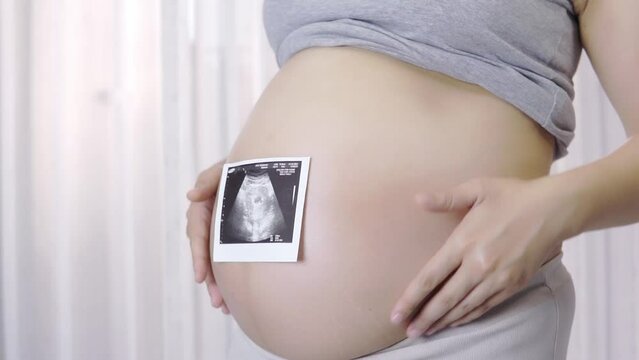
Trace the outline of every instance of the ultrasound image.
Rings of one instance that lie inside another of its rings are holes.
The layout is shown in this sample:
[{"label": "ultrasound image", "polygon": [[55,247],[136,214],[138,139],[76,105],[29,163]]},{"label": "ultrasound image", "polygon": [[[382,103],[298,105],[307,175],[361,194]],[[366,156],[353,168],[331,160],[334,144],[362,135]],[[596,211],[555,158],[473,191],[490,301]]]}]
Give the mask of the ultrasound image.
[{"label": "ultrasound image", "polygon": [[301,162],[266,162],[247,164],[230,168],[227,173],[221,217],[220,244],[239,243],[291,243],[295,221],[296,193],[299,183]]}]

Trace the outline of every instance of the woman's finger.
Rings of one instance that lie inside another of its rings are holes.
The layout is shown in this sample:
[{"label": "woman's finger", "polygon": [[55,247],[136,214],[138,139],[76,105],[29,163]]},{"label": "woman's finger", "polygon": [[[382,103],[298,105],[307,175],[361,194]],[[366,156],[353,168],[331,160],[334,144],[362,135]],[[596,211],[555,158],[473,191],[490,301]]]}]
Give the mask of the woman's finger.
[{"label": "woman's finger", "polygon": [[427,330],[425,335],[430,335],[449,325],[465,316],[481,305],[488,299],[497,293],[499,289],[495,282],[489,279],[485,279],[476,286],[454,307]]},{"label": "woman's finger", "polygon": [[189,207],[187,225],[187,236],[189,237],[193,264],[195,275],[195,281],[200,284],[206,277],[207,271],[211,268],[209,250],[209,238],[210,232],[211,212],[205,203],[192,203]]},{"label": "woman's finger", "polygon": [[215,194],[219,185],[220,178],[225,160],[225,159],[219,161],[199,174],[194,188],[188,191],[187,196],[189,200],[194,202],[203,201],[212,198]]},{"label": "woman's finger", "polygon": [[215,196],[215,195],[219,181],[218,179],[218,183],[211,184],[204,187],[197,187],[192,189],[188,191],[187,196],[187,200],[194,202],[198,202],[207,200]]},{"label": "woman's finger", "polygon": [[426,304],[415,318],[411,322],[407,330],[408,337],[415,337],[420,335],[439,319],[460,302],[483,278],[473,271],[469,266],[462,262],[462,264],[452,276],[444,285]]},{"label": "woman's finger", "polygon": [[457,250],[447,241],[427,263],[418,274],[411,282],[398,301],[391,314],[391,321],[396,324],[400,324],[404,320],[420,309],[419,307],[426,297],[456,269],[458,268],[461,262],[461,256]]},{"label": "woman's finger", "polygon": [[513,295],[514,291],[505,289],[499,292],[498,292],[490,297],[480,305],[461,318],[451,323],[450,327],[458,326],[472,321],[480,317],[493,308],[501,303],[508,298]]},{"label": "woman's finger", "polygon": [[431,327],[431,331],[427,331],[428,336],[451,323],[452,324],[464,317],[473,310],[481,305],[490,304],[487,300],[502,302],[497,298],[493,298],[494,295],[503,294],[509,296],[525,286],[528,281],[528,277],[525,272],[512,269],[510,270],[504,270],[491,276],[487,271],[483,271],[483,275],[486,279],[479,285],[459,304],[435,324]]},{"label": "woman's finger", "polygon": [[418,193],[415,198],[419,205],[427,210],[438,211],[453,211],[462,210],[470,208],[483,198],[484,182],[482,178],[474,178],[456,186],[449,190],[430,193]]},{"label": "woman's finger", "polygon": [[225,314],[227,315],[230,314],[230,310],[229,310],[227,305],[226,304],[222,304],[221,311]]},{"label": "woman's finger", "polygon": [[222,295],[215,281],[214,275],[212,270],[207,273],[206,284],[209,295],[211,301],[211,305],[216,308],[218,308],[225,305]]}]

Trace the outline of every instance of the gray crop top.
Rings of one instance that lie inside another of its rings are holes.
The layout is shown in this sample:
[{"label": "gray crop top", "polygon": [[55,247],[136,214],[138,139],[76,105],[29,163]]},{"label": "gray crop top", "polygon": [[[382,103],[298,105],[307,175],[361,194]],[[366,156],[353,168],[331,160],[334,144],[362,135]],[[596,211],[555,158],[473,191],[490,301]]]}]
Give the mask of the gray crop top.
[{"label": "gray crop top", "polygon": [[572,102],[574,95],[572,78],[577,68],[582,49],[577,19],[571,0],[311,0],[264,0],[263,16],[266,33],[280,67],[295,53],[305,48],[316,46],[355,46],[381,52],[429,70],[436,71],[482,87],[513,105],[529,116],[555,137],[554,160],[562,158],[574,136],[575,116]]}]

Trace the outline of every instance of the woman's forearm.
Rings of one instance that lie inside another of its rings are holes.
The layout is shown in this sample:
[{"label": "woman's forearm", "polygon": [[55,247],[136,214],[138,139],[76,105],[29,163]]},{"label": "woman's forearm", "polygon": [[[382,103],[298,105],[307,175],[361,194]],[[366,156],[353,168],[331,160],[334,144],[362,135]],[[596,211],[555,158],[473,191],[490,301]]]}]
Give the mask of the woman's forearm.
[{"label": "woman's forearm", "polygon": [[561,194],[560,201],[567,201],[572,202],[573,206],[569,207],[573,213],[572,224],[566,224],[567,229],[566,238],[577,235],[582,232],[630,224],[639,222],[639,135],[634,135],[628,139],[626,143],[610,154],[593,162],[562,173],[551,175],[544,179],[557,194]]}]

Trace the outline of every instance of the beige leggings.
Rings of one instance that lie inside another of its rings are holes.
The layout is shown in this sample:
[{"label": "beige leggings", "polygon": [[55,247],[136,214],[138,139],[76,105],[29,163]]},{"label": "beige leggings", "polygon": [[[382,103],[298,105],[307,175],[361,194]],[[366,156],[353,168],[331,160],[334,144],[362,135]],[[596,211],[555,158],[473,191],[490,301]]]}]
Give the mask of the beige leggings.
[{"label": "beige leggings", "polygon": [[[357,359],[382,359],[415,360],[427,359],[440,360],[541,360],[565,360],[574,315],[575,303],[575,294],[572,278],[562,262],[562,252],[541,267],[525,288],[472,322],[453,328],[445,328],[428,337],[408,338],[389,347]],[[227,355],[227,359],[283,360],[284,359],[263,349],[248,338],[233,319]]]}]

